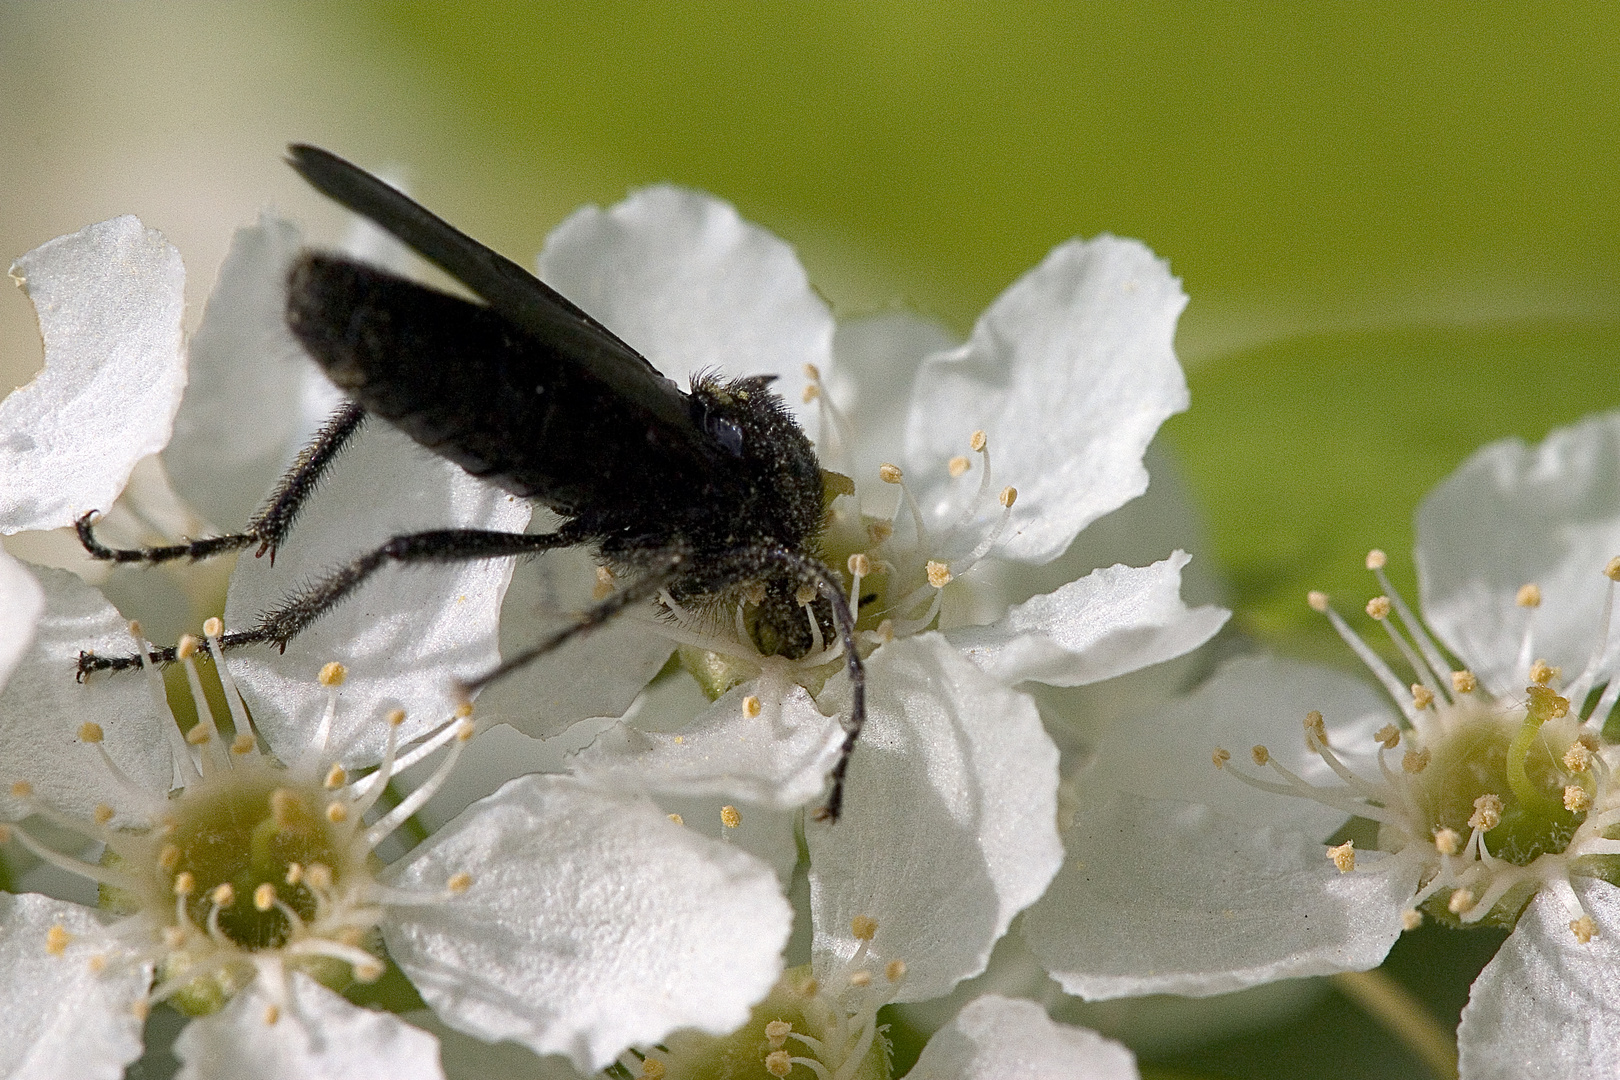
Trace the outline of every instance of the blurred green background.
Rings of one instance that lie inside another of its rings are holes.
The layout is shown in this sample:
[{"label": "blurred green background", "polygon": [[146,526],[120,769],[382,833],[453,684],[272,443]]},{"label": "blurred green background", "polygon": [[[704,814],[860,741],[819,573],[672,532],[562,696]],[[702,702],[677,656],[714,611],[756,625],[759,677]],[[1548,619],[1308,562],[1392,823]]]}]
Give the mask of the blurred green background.
[{"label": "blurred green background", "polygon": [[[1619,403],[1620,11],[1614,4],[1304,5],[607,4],[89,5],[0,5],[0,71],[8,105],[0,123],[0,252],[9,256],[96,219],[132,211],[173,237],[187,257],[194,321],[232,227],[272,203],[332,235],[339,220],[277,162],[287,140],[318,141],[371,166],[397,166],[420,197],[472,233],[526,262],[553,224],[581,201],[612,202],[633,186],[665,179],[712,190],[793,243],[840,315],[913,306],[962,331],[999,291],[1066,237],[1108,231],[1140,237],[1172,262],[1192,298],[1178,337],[1195,405],[1165,430],[1207,514],[1240,628],[1293,653],[1340,656],[1302,601],[1307,587],[1365,596],[1364,550],[1387,547],[1397,582],[1410,583],[1411,512],[1422,494],[1484,440],[1540,437],[1551,427]],[[10,290],[0,300],[0,385],[19,384],[39,361],[26,302]],[[1350,1075],[1343,1063],[1308,1067],[1308,1039],[1277,1075]],[[1184,1067],[1242,1076],[1265,1071],[1201,1058]],[[1461,1004],[1454,986],[1425,991],[1451,1010]]]}]

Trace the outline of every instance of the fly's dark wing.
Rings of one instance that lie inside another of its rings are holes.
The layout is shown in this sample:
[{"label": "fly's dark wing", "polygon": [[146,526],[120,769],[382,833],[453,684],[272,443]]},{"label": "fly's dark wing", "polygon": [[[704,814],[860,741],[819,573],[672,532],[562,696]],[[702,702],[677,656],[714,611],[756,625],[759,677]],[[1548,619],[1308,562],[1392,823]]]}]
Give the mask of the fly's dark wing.
[{"label": "fly's dark wing", "polygon": [[683,393],[642,356],[567,299],[514,262],[474,240],[388,184],[330,152],[297,143],[289,148],[289,163],[318,190],[335,201],[379,225],[458,280],[516,326],[554,349],[558,363],[575,365],[606,386],[628,406],[645,414],[647,423],[659,427],[666,440],[682,434],[695,447],[707,440],[694,426]]}]

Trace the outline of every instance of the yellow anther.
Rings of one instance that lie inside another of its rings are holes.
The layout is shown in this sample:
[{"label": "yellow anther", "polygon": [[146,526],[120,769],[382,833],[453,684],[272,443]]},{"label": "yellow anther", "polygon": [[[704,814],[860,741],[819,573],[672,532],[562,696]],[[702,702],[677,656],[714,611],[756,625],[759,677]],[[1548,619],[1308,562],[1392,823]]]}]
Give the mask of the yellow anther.
[{"label": "yellow anther", "polygon": [[729,830],[739,827],[741,823],[741,816],[736,806],[728,804],[722,807],[720,813],[722,825]]},{"label": "yellow anther", "polygon": [[406,718],[406,713],[404,709],[396,708],[386,714],[385,721],[389,726],[397,728],[403,724]]},{"label": "yellow anther", "polygon": [[143,629],[141,623],[137,620],[130,620],[128,624],[128,630],[131,636],[140,639],[144,639]]},{"label": "yellow anther", "polygon": [[802,998],[815,998],[819,993],[819,981],[813,977],[808,977],[801,983],[797,985],[796,991]]},{"label": "yellow anther", "polygon": [[473,714],[474,706],[472,702],[461,702],[455,709],[452,714],[455,718],[462,719],[467,719]]},{"label": "yellow anther", "polygon": [[1603,571],[1604,575],[1614,581],[1620,581],[1620,555],[1608,561]]},{"label": "yellow anther", "polygon": [[1503,800],[1494,793],[1485,793],[1474,800],[1474,812],[1467,821],[1470,827],[1488,832],[1496,828],[1500,823],[1504,807]]},{"label": "yellow anther", "polygon": [[347,820],[349,813],[347,803],[337,800],[333,800],[326,806],[325,815],[330,823],[339,824]]},{"label": "yellow anther", "polygon": [[354,976],[359,982],[369,984],[377,981],[382,975],[385,969],[383,964],[375,961],[355,963],[352,968]]},{"label": "yellow anther", "polygon": [[[666,1071],[664,1064],[659,1060],[651,1056],[642,1059],[640,1073],[642,1080],[661,1080],[665,1077]],[[814,387],[807,387],[808,391]]]},{"label": "yellow anther", "polygon": [[1231,760],[1231,753],[1223,748],[1215,748],[1211,754],[1212,762],[1217,769],[1222,769]]},{"label": "yellow anther", "polygon": [[102,742],[104,735],[103,730],[99,724],[87,721],[79,727],[78,736],[81,741],[94,744]]},{"label": "yellow anther", "polygon": [[97,824],[104,825],[111,821],[115,815],[115,811],[113,807],[104,803],[96,805],[93,811],[93,819]]},{"label": "yellow anther", "polygon": [[288,862],[286,872],[284,878],[285,883],[290,886],[295,886],[301,883],[303,879],[303,867],[297,862]]},{"label": "yellow anther", "polygon": [[189,745],[200,746],[207,744],[212,738],[212,730],[201,723],[197,723],[186,733],[185,740]]},{"label": "yellow anther", "polygon": [[186,634],[181,636],[175,647],[177,659],[182,661],[192,658],[197,652],[199,648],[199,639],[192,635]]},{"label": "yellow anther", "polygon": [[13,797],[20,799],[26,799],[32,797],[33,793],[33,788],[30,782],[24,781],[15,781],[10,788],[10,792]]},{"label": "yellow anther", "polygon": [[255,909],[261,912],[267,912],[274,906],[276,899],[276,892],[274,886],[268,882],[260,883],[255,889],[253,896],[253,902]]},{"label": "yellow anther", "polygon": [[803,366],[803,373],[806,379],[812,381],[820,381],[821,374],[816,364],[806,362]]},{"label": "yellow anther", "polygon": [[1570,704],[1568,699],[1559,695],[1545,685],[1535,684],[1525,688],[1528,698],[1527,709],[1528,719],[1540,723],[1562,718],[1568,715]]},{"label": "yellow anther", "polygon": [[878,520],[868,522],[866,530],[873,546],[879,546],[892,537],[894,529],[891,522]]},{"label": "yellow anther", "polygon": [[72,939],[71,935],[67,932],[63,924],[57,923],[49,928],[46,935],[46,950],[49,955],[59,957],[63,955]]},{"label": "yellow anther", "polygon": [[1378,549],[1373,549],[1368,552],[1365,562],[1366,568],[1370,570],[1375,570],[1383,568],[1387,562],[1387,557],[1386,553]]},{"label": "yellow anther", "polygon": [[211,617],[206,619],[203,625],[203,632],[205,637],[210,638],[216,638],[221,636],[223,629],[221,620],[217,617]]},{"label": "yellow anther", "polygon": [[1579,785],[1567,785],[1563,792],[1563,803],[1566,809],[1573,813],[1580,813],[1590,809],[1592,802],[1590,793],[1583,787]]},{"label": "yellow anther", "polygon": [[871,559],[866,553],[855,553],[848,557],[847,564],[849,572],[853,575],[865,577],[871,574]]},{"label": "yellow anther", "polygon": [[1515,601],[1518,606],[1528,608],[1534,608],[1539,607],[1542,601],[1542,594],[1538,585],[1531,583],[1522,586],[1517,590]]},{"label": "yellow anther", "polygon": [[1011,509],[1014,505],[1018,497],[1018,492],[1016,488],[1012,486],[1007,486],[1000,491],[998,498],[999,504],[1006,509]]},{"label": "yellow anther", "polygon": [[980,452],[984,451],[987,445],[987,436],[985,431],[981,429],[973,432],[970,437],[969,443],[970,449],[976,452]]},{"label": "yellow anther", "polygon": [[1314,610],[1321,612],[1326,612],[1328,608],[1328,598],[1327,593],[1315,590],[1313,590],[1307,593],[1307,601],[1309,606]]},{"label": "yellow anther", "polygon": [[1375,620],[1382,621],[1388,617],[1392,609],[1392,604],[1389,598],[1384,596],[1377,596],[1367,602],[1366,613]]},{"label": "yellow anther", "polygon": [[1457,831],[1447,827],[1437,829],[1434,835],[1434,845],[1437,852],[1443,855],[1455,855],[1461,850],[1462,838]]},{"label": "yellow anther", "polygon": [[899,484],[903,478],[903,472],[899,467],[889,463],[884,463],[879,466],[878,474],[881,481],[890,484]]},{"label": "yellow anther", "polygon": [[1251,758],[1257,766],[1265,766],[1270,760],[1270,755],[1266,746],[1262,745],[1257,745],[1251,748]]},{"label": "yellow anther", "polygon": [[471,740],[476,733],[476,725],[468,719],[463,718],[461,723],[456,730],[454,738],[459,742],[465,743]]},{"label": "yellow anther", "polygon": [[1561,669],[1552,667],[1544,660],[1538,659],[1532,664],[1529,674],[1530,680],[1537,685],[1546,686],[1556,678],[1561,673]]},{"label": "yellow anther", "polygon": [[926,565],[927,578],[930,585],[937,589],[942,589],[953,579],[947,563],[933,560],[929,560]]},{"label": "yellow anther", "polygon": [[903,960],[896,959],[890,961],[885,967],[885,979],[892,984],[897,984],[903,979],[906,973],[907,967]]},{"label": "yellow anther", "polygon": [[324,786],[327,790],[336,790],[346,785],[346,772],[340,764],[334,763],[330,768],[323,782]]},{"label": "yellow anther", "polygon": [[795,590],[795,602],[802,607],[810,604],[815,600],[817,593],[817,586],[809,584],[802,584]]},{"label": "yellow anther", "polygon": [[953,479],[959,478],[971,469],[971,462],[969,458],[961,455],[950,458],[947,464],[948,473]]},{"label": "yellow anther", "polygon": [[326,664],[321,668],[318,678],[320,685],[331,688],[342,685],[346,678],[347,670],[343,664],[335,660]]},{"label": "yellow anther", "polygon": [[210,899],[212,903],[223,907],[231,905],[235,898],[235,890],[231,883],[223,882],[214,888],[210,894]]},{"label": "yellow anther", "polygon": [[462,895],[469,890],[473,882],[473,876],[469,873],[464,871],[453,874],[447,881],[447,890],[453,895]]},{"label": "yellow anther", "polygon": [[255,741],[252,735],[244,732],[236,735],[232,742],[230,749],[231,753],[240,756],[248,754],[255,749]]},{"label": "yellow anther", "polygon": [[878,925],[875,919],[864,915],[857,915],[851,919],[851,933],[857,940],[870,941],[874,938]]},{"label": "yellow anther", "polygon": [[263,1021],[266,1026],[273,1026],[278,1023],[280,1016],[280,1007],[273,1003],[266,1005],[263,1014]]},{"label": "yellow anther", "polygon": [[684,818],[678,813],[671,813],[666,816],[671,822],[677,825],[684,825]]},{"label": "yellow anther", "polygon": [[1578,741],[1570,745],[1563,756],[1562,763],[1568,771],[1578,773],[1585,772],[1589,766],[1593,756],[1592,751]]},{"label": "yellow anther", "polygon": [[1454,891],[1449,898],[1447,904],[1448,909],[1454,914],[1460,915],[1471,909],[1475,904],[1475,898],[1472,890],[1465,888],[1459,888]]},{"label": "yellow anther", "polygon": [[1586,914],[1568,923],[1570,929],[1580,944],[1589,944],[1591,940],[1599,935],[1599,928],[1593,919]]},{"label": "yellow anther", "polygon": [[1474,692],[1478,686],[1477,678],[1472,672],[1465,670],[1451,672],[1451,678],[1452,686],[1458,694],[1468,694]]},{"label": "yellow anther", "polygon": [[765,1069],[770,1075],[780,1078],[787,1077],[794,1068],[789,1054],[785,1049],[773,1050],[773,1051],[766,1055],[763,1062]]},{"label": "yellow anther", "polygon": [[1412,774],[1418,774],[1424,771],[1430,763],[1432,753],[1428,747],[1408,749],[1402,760],[1402,768],[1405,773]]},{"label": "yellow anther", "polygon": [[1435,698],[1433,692],[1427,687],[1415,682],[1411,687],[1414,707],[1419,710],[1427,709],[1433,705]]},{"label": "yellow anther", "polygon": [[853,972],[849,975],[848,979],[849,985],[859,988],[869,986],[872,980],[872,973],[864,968]]},{"label": "yellow anther", "polygon": [[814,384],[807,384],[803,389],[801,396],[803,403],[808,404],[816,400],[820,395],[820,390],[818,386]]},{"label": "yellow anther", "polygon": [[1309,745],[1309,739],[1314,739],[1322,746],[1328,746],[1329,742],[1323,715],[1319,711],[1313,710],[1308,712],[1303,722]]},{"label": "yellow anther", "polygon": [[323,863],[313,863],[305,868],[303,876],[305,881],[311,889],[318,891],[324,891],[331,888],[333,881],[332,870]]},{"label": "yellow anther", "polygon": [[1326,856],[1335,866],[1340,873],[1347,873],[1353,870],[1355,866],[1355,853],[1352,839],[1338,846],[1329,847],[1326,851]]},{"label": "yellow anther", "polygon": [[177,865],[181,855],[181,850],[176,844],[166,843],[160,849],[157,860],[158,866],[165,871],[172,871]]},{"label": "yellow anther", "polygon": [[1401,919],[1403,930],[1410,931],[1418,929],[1423,924],[1423,914],[1415,908],[1408,908],[1402,912]]},{"label": "yellow anther", "polygon": [[772,1020],[765,1025],[765,1032],[770,1049],[780,1049],[785,1043],[788,1036],[792,1031],[792,1024],[786,1021],[778,1020]]},{"label": "yellow anther", "polygon": [[1389,724],[1381,728],[1375,733],[1374,738],[1384,749],[1389,750],[1395,749],[1401,741],[1401,733],[1395,725]]}]

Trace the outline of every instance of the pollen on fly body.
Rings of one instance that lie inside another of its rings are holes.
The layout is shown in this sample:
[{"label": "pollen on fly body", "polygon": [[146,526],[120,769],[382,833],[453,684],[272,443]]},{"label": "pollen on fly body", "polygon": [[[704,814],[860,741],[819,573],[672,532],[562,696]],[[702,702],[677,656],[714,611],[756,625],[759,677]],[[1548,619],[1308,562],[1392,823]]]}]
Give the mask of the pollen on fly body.
[{"label": "pollen on fly body", "polygon": [[[324,425],[241,532],[161,547],[113,550],[95,540],[90,512],[78,521],[79,538],[92,558],[147,564],[253,548],[273,558],[318,480],[369,414],[379,416],[470,473],[551,509],[563,518],[556,531],[539,535],[450,528],[400,535],[343,565],[222,639],[225,648],[286,643],[386,565],[519,557],[576,545],[591,545],[621,587],[566,628],[464,684],[469,694],[637,605],[662,597],[689,611],[735,611],[747,600],[747,630],[762,653],[800,659],[836,635],[852,685],[852,704],[822,819],[837,819],[847,764],[865,716],[864,674],[842,581],[818,556],[829,486],[809,441],[764,377],[696,376],[685,392],[600,323],[518,265],[467,236],[387,184],[329,152],[294,144],[288,162],[319,191],[385,229],[468,287],[483,303],[470,302],[348,258],[315,251],[303,252],[290,271],[286,318],[292,333],[350,399]],[[139,666],[139,656],[80,655],[79,674]],[[176,658],[170,646],[149,652],[154,663]]]}]

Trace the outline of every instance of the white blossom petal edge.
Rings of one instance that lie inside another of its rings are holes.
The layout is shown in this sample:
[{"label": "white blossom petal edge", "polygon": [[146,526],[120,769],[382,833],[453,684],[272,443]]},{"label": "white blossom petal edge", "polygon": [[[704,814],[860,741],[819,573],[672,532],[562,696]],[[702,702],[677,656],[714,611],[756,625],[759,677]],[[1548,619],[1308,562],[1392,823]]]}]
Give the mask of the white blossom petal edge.
[{"label": "white blossom petal edge", "polygon": [[1138,1080],[1134,1055],[1120,1044],[1087,1029],[1054,1023],[1035,1002],[985,994],[964,1007],[955,1019],[933,1035],[908,1076],[916,1080],[1024,1080],[1063,1077],[1073,1080]]}]

